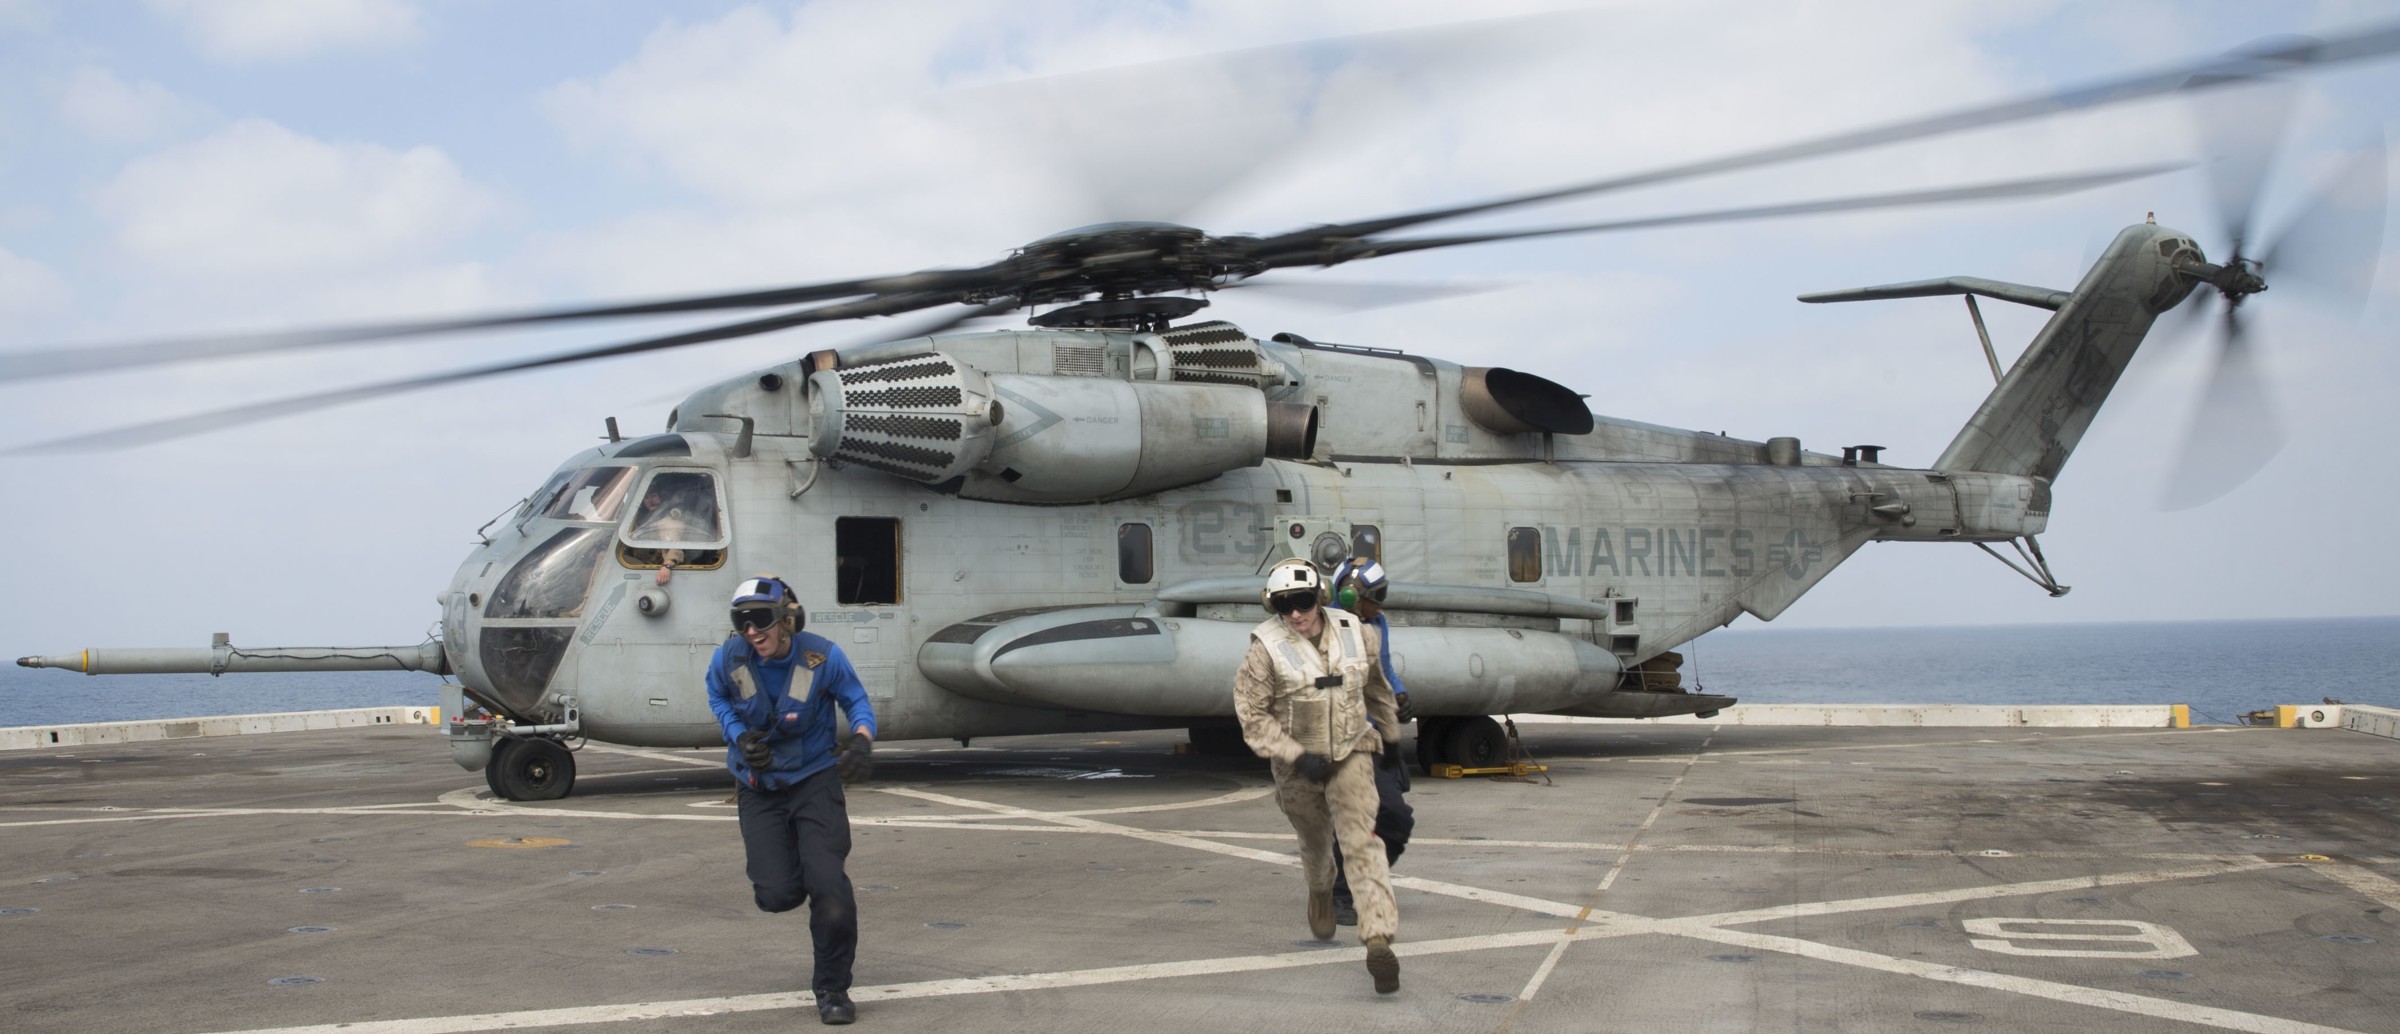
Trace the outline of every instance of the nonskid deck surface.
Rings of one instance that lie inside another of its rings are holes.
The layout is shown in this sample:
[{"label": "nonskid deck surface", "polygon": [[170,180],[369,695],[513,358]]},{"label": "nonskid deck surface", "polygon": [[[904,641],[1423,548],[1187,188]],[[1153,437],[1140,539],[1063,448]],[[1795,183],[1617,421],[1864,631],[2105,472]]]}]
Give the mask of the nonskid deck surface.
[{"label": "nonskid deck surface", "polygon": [[[1170,752],[1180,733],[1039,737],[976,745],[893,744],[878,750],[877,780],[849,791],[862,935],[854,988],[863,1023],[897,1029],[1069,1031],[1307,1029],[1515,1031],[1718,1030],[2299,1031],[2400,1029],[2400,786],[2393,740],[2337,731],[2208,728],[2185,730],[1837,729],[1575,725],[1525,729],[1554,784],[1417,779],[1418,837],[1398,867],[1404,988],[1378,999],[1353,942],[1310,942],[1293,843],[1259,764]],[[0,1012],[9,1031],[761,1031],[811,1024],[806,921],[754,910],[716,752],[585,749],[574,797],[540,805],[495,802],[429,730],[407,727],[18,752],[0,757],[0,942],[8,945]]]}]

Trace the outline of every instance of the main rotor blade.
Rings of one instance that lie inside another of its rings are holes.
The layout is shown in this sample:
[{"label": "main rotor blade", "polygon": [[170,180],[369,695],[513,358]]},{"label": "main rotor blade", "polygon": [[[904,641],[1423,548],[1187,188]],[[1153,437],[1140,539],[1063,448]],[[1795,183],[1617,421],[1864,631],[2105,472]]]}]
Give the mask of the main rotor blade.
[{"label": "main rotor blade", "polygon": [[1232,282],[1224,286],[1277,297],[1332,312],[1357,312],[1481,294],[1510,288],[1517,285],[1504,283],[1466,284],[1462,285],[1400,281],[1366,282],[1290,281],[1249,279]]},{"label": "main rotor blade", "polygon": [[2287,439],[2270,401],[2236,307],[2225,309],[2218,360],[2162,493],[2160,509],[2172,511],[2194,508],[2224,496],[2250,479],[2281,451]]},{"label": "main rotor blade", "polygon": [[1726,222],[2006,198],[2037,198],[2069,193],[2172,171],[2185,166],[2169,163],[2097,172],[1925,190],[1759,206],[1565,226],[1444,237],[1352,242],[1328,247],[1315,256],[1295,256],[1289,265],[1322,264],[1463,245],[1551,236],[1589,234],[1671,226]]},{"label": "main rotor blade", "polygon": [[[0,455],[48,454],[134,446],[218,430],[337,405],[506,374],[749,336],[808,324],[903,313],[956,301],[955,296],[918,293],[861,299],[769,317],[618,344],[274,400],[0,450]],[[935,327],[937,331],[996,309],[1014,308],[1014,298],[998,300]]]},{"label": "main rotor blade", "polygon": [[1482,202],[1299,230],[1263,239],[1261,251],[1268,254],[1289,249],[1312,249],[1327,241],[1364,237],[1416,225],[1542,202],[1562,200],[1870,148],[2180,92],[2205,90],[2261,77],[2269,71],[2331,65],[2384,56],[2400,50],[2400,22],[2326,40],[2285,43],[2048,93],[1711,159]]},{"label": "main rotor blade", "polygon": [[1064,224],[1133,220],[1190,221],[1213,201],[1272,171],[1290,168],[1297,150],[1335,146],[1413,108],[1446,83],[1484,79],[1525,68],[1544,51],[1562,52],[1589,33],[1575,33],[1576,23],[1597,21],[1594,10],[1570,9],[1293,41],[1013,80],[952,90],[931,99],[936,113],[1078,189],[1082,210]]},{"label": "main rotor blade", "polygon": [[934,270],[855,280],[641,302],[429,320],[0,353],[0,382],[345,344],[377,343],[396,339],[583,320],[797,304],[866,295],[967,289],[992,285],[1006,262],[968,270]]},{"label": "main rotor blade", "polygon": [[2359,154],[2349,159],[2331,180],[2312,195],[2292,224],[2260,255],[2261,275],[2277,286],[2289,283],[2315,292],[2354,313],[2364,302],[2374,281],[2382,245],[2388,187],[2385,143],[2379,138]]}]

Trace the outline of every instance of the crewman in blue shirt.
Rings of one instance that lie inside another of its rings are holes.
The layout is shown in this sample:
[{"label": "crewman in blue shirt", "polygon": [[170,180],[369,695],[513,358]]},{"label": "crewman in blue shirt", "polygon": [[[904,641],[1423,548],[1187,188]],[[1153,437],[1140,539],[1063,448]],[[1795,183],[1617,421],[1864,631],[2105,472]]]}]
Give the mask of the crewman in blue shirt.
[{"label": "crewman in blue shirt", "polygon": [[[1390,628],[1381,606],[1388,593],[1388,576],[1380,563],[1368,557],[1356,557],[1338,566],[1332,580],[1336,605],[1354,613],[1377,630],[1380,643],[1378,660],[1385,681],[1393,691],[1399,722],[1405,724],[1415,717],[1408,693],[1392,661]],[[1411,783],[1403,765],[1379,766],[1374,771],[1379,801],[1372,829],[1384,845],[1388,869],[1404,851],[1415,827],[1413,808],[1403,798]],[[1357,925],[1356,904],[1336,847],[1335,917],[1338,925]]]},{"label": "crewman in blue shirt", "polygon": [[[715,651],[705,678],[709,702],[729,745],[726,764],[736,780],[739,825],[758,908],[769,913],[787,912],[809,902],[814,956],[812,987],[821,1022],[834,1025],[853,1023],[857,1011],[849,996],[858,929],[853,887],[843,867],[852,845],[842,784],[870,776],[876,720],[862,683],[838,645],[802,630],[806,614],[786,582],[762,575],[742,582],[730,601],[734,634]],[[847,727],[835,720],[836,702],[847,717]]]}]

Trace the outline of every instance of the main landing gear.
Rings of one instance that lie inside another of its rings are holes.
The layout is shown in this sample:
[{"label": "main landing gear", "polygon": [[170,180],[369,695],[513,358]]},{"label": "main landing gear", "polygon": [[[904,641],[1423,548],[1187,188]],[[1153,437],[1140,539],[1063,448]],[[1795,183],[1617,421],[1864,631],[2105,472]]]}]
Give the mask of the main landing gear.
[{"label": "main landing gear", "polygon": [[1489,716],[1465,717],[1418,717],[1417,757],[1421,774],[1432,776],[1437,765],[1454,764],[1469,768],[1497,767],[1507,763],[1507,737],[1501,725]]},{"label": "main landing gear", "polygon": [[511,801],[554,800],[567,796],[575,780],[574,754],[558,739],[546,736],[522,737],[503,737],[493,744],[490,759],[484,768],[487,784],[496,797]]}]

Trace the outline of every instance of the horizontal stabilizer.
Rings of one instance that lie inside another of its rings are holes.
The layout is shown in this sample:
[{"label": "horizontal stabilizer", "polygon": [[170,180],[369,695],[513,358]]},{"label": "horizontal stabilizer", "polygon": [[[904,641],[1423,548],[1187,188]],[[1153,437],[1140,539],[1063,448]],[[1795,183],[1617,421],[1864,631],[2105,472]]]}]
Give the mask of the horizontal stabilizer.
[{"label": "horizontal stabilizer", "polygon": [[2053,311],[2062,307],[2072,292],[2030,286],[1976,277],[1953,276],[1945,279],[1921,281],[1801,295],[1798,300],[1805,303],[1823,303],[1878,300],[1954,295],[1977,295]]}]

